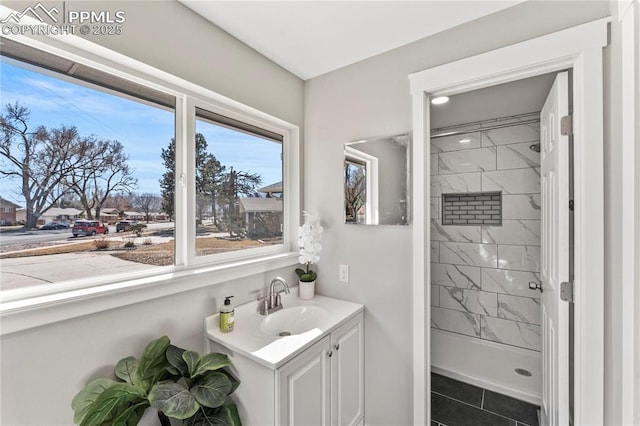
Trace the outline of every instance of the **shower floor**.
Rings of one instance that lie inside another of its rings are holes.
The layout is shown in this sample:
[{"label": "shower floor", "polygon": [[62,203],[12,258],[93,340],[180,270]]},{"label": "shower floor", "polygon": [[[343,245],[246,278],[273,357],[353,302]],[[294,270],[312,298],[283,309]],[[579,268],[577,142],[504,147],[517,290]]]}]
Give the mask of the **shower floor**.
[{"label": "shower floor", "polygon": [[[431,364],[433,372],[524,401],[537,405],[541,403],[542,380],[541,375],[541,353],[533,351],[499,344],[443,331],[431,329]],[[515,373],[515,369],[525,369],[532,375],[526,376]]]},{"label": "shower floor", "polygon": [[538,426],[538,418],[537,414],[538,406],[485,389],[432,373],[431,409],[431,426]]}]

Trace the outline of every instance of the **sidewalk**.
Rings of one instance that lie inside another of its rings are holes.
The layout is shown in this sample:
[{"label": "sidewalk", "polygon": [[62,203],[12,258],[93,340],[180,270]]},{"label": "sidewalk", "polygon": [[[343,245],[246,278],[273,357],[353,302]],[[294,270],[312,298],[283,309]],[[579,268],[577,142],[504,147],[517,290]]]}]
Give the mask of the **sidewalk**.
[{"label": "sidewalk", "polygon": [[7,259],[3,259],[0,268],[0,290],[7,290],[37,285],[43,285],[68,280],[94,277],[106,274],[115,274],[157,268],[157,266],[141,264],[120,259],[112,256],[107,252],[90,252],[88,253],[72,253],[42,256],[38,256]]}]

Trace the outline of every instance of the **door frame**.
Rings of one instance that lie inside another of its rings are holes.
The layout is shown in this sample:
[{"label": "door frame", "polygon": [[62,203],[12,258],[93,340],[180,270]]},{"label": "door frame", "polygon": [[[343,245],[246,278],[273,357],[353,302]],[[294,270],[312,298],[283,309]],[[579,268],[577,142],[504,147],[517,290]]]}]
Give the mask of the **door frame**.
[{"label": "door frame", "polygon": [[640,2],[636,0],[616,2],[617,12],[621,35],[621,101],[619,105],[622,126],[621,141],[622,148],[621,157],[621,196],[622,202],[621,215],[623,231],[621,237],[621,309],[619,321],[614,323],[620,325],[621,356],[619,397],[621,405],[620,422],[625,425],[640,424],[640,342],[640,260],[640,182],[640,126],[639,122],[640,106],[640,84],[638,80],[640,73],[640,52]]},{"label": "door frame", "polygon": [[430,394],[430,315],[430,279],[430,191],[430,97],[449,96],[565,69],[573,70],[574,184],[575,273],[574,338],[574,424],[604,424],[604,261],[603,122],[603,49],[608,43],[607,28],[610,20],[606,18],[414,73],[409,76],[412,101],[413,140],[412,144],[413,214],[412,266],[413,270],[413,424],[427,424],[431,417]]}]

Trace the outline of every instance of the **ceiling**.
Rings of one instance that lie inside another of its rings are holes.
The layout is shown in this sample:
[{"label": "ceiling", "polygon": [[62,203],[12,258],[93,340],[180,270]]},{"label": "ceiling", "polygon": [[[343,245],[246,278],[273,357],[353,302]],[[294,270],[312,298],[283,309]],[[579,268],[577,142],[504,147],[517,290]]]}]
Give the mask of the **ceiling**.
[{"label": "ceiling", "polygon": [[222,1],[178,0],[186,6],[281,66],[304,80],[312,78],[464,23],[515,5],[525,0],[470,0],[358,1]]},{"label": "ceiling", "polygon": [[441,105],[432,105],[430,109],[431,128],[434,129],[456,125],[535,112],[539,112],[544,104],[555,78],[556,72],[541,75],[451,96],[449,102]]}]

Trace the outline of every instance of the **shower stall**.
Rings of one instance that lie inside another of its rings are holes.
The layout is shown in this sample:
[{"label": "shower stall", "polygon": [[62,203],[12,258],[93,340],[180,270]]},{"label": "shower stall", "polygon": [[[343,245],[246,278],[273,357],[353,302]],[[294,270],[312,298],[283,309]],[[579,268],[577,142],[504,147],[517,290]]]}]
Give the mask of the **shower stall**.
[{"label": "shower stall", "polygon": [[430,143],[431,155],[431,347],[432,371],[536,404],[540,404],[541,384],[541,334],[540,293],[537,289],[540,282],[540,135],[539,112],[522,114],[433,129]]}]

